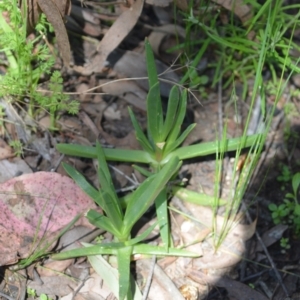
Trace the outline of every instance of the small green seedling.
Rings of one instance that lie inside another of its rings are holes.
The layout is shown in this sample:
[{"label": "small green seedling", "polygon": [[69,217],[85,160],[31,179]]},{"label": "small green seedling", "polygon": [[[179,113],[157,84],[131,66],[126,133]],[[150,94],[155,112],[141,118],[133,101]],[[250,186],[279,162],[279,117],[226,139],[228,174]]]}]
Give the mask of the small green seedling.
[{"label": "small green seedling", "polygon": [[273,203],[272,202],[269,206],[269,209],[272,213],[272,217],[274,224],[285,223],[285,220],[288,215],[289,215],[290,211],[290,210],[285,203],[283,203],[279,205],[277,205]]},{"label": "small green seedling", "polygon": [[300,205],[298,201],[298,193],[300,182],[300,173],[296,173],[292,178],[292,187],[293,193],[288,193],[286,194],[282,204],[278,205],[273,203],[269,205],[269,208],[272,213],[272,217],[275,224],[283,223],[283,224],[287,223],[291,224],[297,235],[300,235]]},{"label": "small green seedling", "polygon": [[42,300],[52,300],[52,298],[43,293],[38,297],[35,289],[28,287],[27,288],[27,294],[30,298]]},{"label": "small green seedling", "polygon": [[283,254],[287,252],[286,251],[290,249],[291,247],[289,243],[289,238],[281,238],[280,241],[280,245],[282,249],[281,251]]},{"label": "small green seedling", "polygon": [[29,287],[27,287],[27,294],[28,296],[33,298],[36,297],[36,290]]},{"label": "small green seedling", "polygon": [[286,186],[285,185],[291,181],[293,176],[292,173],[287,165],[282,165],[281,169],[281,173],[277,178],[278,181],[283,183],[282,187],[280,188],[283,190],[285,190]]}]

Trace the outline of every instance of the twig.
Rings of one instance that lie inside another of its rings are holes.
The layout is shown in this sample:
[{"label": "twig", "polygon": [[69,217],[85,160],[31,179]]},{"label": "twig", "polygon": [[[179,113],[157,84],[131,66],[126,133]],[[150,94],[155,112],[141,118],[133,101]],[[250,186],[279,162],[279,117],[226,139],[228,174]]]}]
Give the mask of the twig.
[{"label": "twig", "polygon": [[[256,230],[255,233],[257,239],[261,245],[262,248],[267,257],[274,272],[276,277],[284,292],[287,298],[288,296],[289,298],[289,294],[287,290],[287,289],[284,284],[280,274],[275,265],[273,260],[270,255],[267,249],[258,232]],[[245,209],[245,213],[248,221],[249,221],[250,225],[253,222],[251,217],[247,209]],[[243,209],[245,208],[245,204],[243,203],[244,208]]]},{"label": "twig", "polygon": [[151,285],[152,280],[154,272],[154,270],[156,262],[156,255],[153,255],[151,261],[150,269],[149,272],[145,287],[143,293],[143,295],[142,300],[146,300],[148,296]]},{"label": "twig", "polygon": [[9,296],[4,293],[0,292],[0,296],[1,296],[9,300],[17,300]]}]

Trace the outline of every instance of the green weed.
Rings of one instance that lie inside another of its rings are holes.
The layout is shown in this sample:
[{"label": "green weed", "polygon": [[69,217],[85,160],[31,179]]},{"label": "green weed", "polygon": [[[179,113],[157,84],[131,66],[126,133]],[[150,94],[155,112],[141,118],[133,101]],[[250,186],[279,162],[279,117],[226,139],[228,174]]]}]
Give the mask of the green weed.
[{"label": "green weed", "polygon": [[295,173],[292,178],[292,193],[287,193],[282,203],[278,205],[271,203],[269,206],[274,224],[289,224],[294,231],[296,235],[300,235],[300,205],[298,199],[298,193],[300,182],[300,173]]},{"label": "green weed", "polygon": [[[51,117],[51,127],[55,129],[55,122],[58,112],[63,111],[67,111],[72,114],[78,113],[78,103],[75,101],[70,101],[68,96],[62,93],[63,88],[62,79],[60,72],[56,71],[52,73],[55,57],[43,39],[52,28],[43,14],[36,26],[36,35],[34,39],[27,37],[27,19],[23,16],[27,15],[26,6],[23,12],[19,9],[17,0],[3,0],[0,4],[0,52],[4,53],[8,62],[6,73],[0,76],[0,96],[10,96],[17,102],[23,103],[29,100],[28,107],[28,113],[33,117],[37,112],[36,107],[48,111]],[[45,75],[50,76],[49,91],[46,93],[38,91],[39,82]]]},{"label": "green weed", "polygon": [[[104,215],[92,209],[86,215],[91,223],[112,233],[115,239],[113,243],[105,244],[90,245],[86,248],[56,254],[51,258],[58,259],[64,259],[69,257],[88,256],[102,254],[117,255],[119,275],[119,299],[132,299],[130,284],[129,267],[131,255],[136,253],[152,255],[192,255],[191,253],[183,252],[177,249],[170,248],[171,241],[167,202],[172,192],[184,200],[203,205],[217,206],[221,204],[220,199],[189,191],[180,186],[172,185],[173,180],[177,175],[183,159],[191,158],[215,153],[231,151],[238,149],[239,153],[242,148],[251,146],[260,147],[260,135],[246,136],[228,140],[224,134],[222,141],[218,141],[182,147],[180,146],[194,127],[194,123],[181,133],[181,127],[186,113],[187,97],[187,90],[180,91],[176,85],[170,91],[169,100],[166,115],[163,114],[160,92],[159,81],[155,65],[154,56],[148,41],[145,42],[146,57],[150,88],[147,98],[147,135],[143,132],[130,108],[129,110],[130,116],[135,130],[136,136],[143,150],[102,149],[97,141],[96,147],[90,147],[66,144],[60,144],[56,146],[60,152],[71,155],[98,159],[98,177],[102,188],[98,191],[90,185],[83,176],[70,166],[64,165],[65,170],[86,193],[103,209]],[[138,163],[143,163],[149,166],[150,170],[135,166],[147,178],[135,191],[121,199],[116,195],[105,160],[111,160]],[[140,243],[153,229],[156,223],[138,237],[131,239],[131,228],[153,203],[155,204],[157,218],[164,247],[154,247]]]}]

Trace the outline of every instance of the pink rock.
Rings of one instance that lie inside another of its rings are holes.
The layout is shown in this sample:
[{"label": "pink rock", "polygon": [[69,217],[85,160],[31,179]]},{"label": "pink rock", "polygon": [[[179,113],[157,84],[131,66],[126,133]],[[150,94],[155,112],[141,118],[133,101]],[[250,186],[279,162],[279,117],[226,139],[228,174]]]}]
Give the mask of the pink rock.
[{"label": "pink rock", "polygon": [[[70,223],[77,214],[86,212],[89,208],[96,208],[94,201],[81,190],[69,177],[63,176],[57,173],[47,172],[39,172],[31,174],[26,174],[12,179],[0,185],[0,265],[15,261],[19,257],[24,257],[27,253],[30,246],[37,235],[39,239],[52,236]],[[81,218],[77,224],[87,224],[85,218]],[[15,248],[13,245],[12,241],[15,241]],[[6,258],[11,255],[14,258]]]}]

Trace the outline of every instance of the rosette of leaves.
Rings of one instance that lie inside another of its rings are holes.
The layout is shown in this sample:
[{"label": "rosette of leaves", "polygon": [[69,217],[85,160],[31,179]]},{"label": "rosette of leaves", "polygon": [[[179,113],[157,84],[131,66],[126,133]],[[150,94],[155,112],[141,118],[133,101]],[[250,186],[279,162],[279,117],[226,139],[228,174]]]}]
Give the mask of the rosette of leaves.
[{"label": "rosette of leaves", "polygon": [[64,164],[64,167],[67,172],[83,190],[88,195],[96,202],[103,211],[103,214],[94,209],[89,210],[86,216],[90,223],[111,233],[114,237],[114,241],[110,243],[90,244],[84,244],[85,248],[78,249],[59,253],[52,256],[53,259],[66,259],[72,257],[102,255],[115,255],[117,259],[119,275],[119,299],[132,299],[132,295],[130,279],[130,263],[132,254],[137,254],[167,256],[183,256],[196,257],[200,255],[179,249],[148,245],[141,242],[149,235],[157,224],[152,225],[140,235],[131,239],[131,230],[136,223],[154,202],[172,176],[180,168],[181,163],[177,157],[173,157],[156,173],[150,176],[132,193],[128,197],[124,208],[123,208],[121,199],[119,199],[114,188],[103,150],[97,141],[96,145],[98,164],[98,178],[102,188],[98,190],[92,187],[82,175],[69,165]]},{"label": "rosette of leaves", "polygon": [[[181,133],[182,124],[186,113],[187,101],[187,90],[181,91],[176,85],[171,89],[169,97],[167,110],[164,117],[162,106],[159,83],[159,78],[157,74],[154,56],[149,42],[146,40],[145,44],[146,52],[147,69],[149,80],[149,92],[147,96],[147,134],[144,133],[130,108],[129,109],[130,116],[135,130],[136,137],[143,150],[107,149],[103,149],[106,160],[107,160],[149,164],[151,172],[139,167],[136,168],[146,176],[160,171],[162,167],[175,157],[180,160],[229,151],[251,146],[257,140],[257,136],[244,137],[198,144],[182,147],[181,145],[188,135],[196,125],[192,123],[185,131]],[[169,246],[170,240],[168,214],[167,202],[170,189],[167,184],[158,195],[155,201],[156,211],[160,227],[161,236],[166,246]],[[64,144],[58,144],[57,149],[62,153],[75,156],[90,158],[97,158],[97,148],[87,146]],[[203,205],[212,205],[212,198],[206,195],[193,193],[180,187],[175,187],[172,192],[185,201],[190,201]],[[180,195],[189,195],[183,198]],[[175,173],[172,180],[176,175]]]}]

